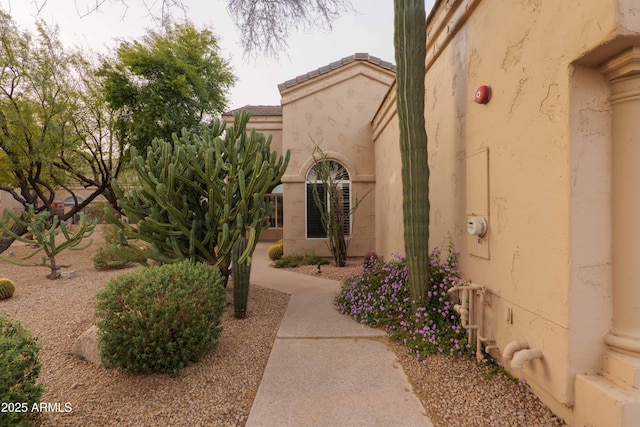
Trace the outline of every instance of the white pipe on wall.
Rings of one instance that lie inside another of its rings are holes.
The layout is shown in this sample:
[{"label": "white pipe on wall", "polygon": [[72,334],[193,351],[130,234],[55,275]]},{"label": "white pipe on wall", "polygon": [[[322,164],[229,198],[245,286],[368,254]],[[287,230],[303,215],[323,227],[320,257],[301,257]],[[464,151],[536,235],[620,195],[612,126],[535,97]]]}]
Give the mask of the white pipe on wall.
[{"label": "white pipe on wall", "polygon": [[513,341],[507,344],[504,349],[502,353],[502,357],[506,360],[512,359],[515,352],[521,350],[529,348],[528,342],[525,340],[521,340],[519,341]]},{"label": "white pipe on wall", "polygon": [[525,362],[542,358],[542,351],[539,349],[523,349],[518,351],[517,351],[513,357],[511,364],[511,367],[515,369],[522,369]]},{"label": "white pipe on wall", "polygon": [[[479,362],[484,358],[482,351],[482,344],[488,342],[494,342],[494,340],[484,337],[483,318],[483,308],[485,304],[485,287],[477,284],[470,283],[464,285],[451,287],[448,292],[459,292],[459,298],[462,304],[455,304],[454,309],[461,317],[461,326],[468,331],[468,339],[470,343],[476,340],[476,357]],[[478,308],[476,297],[478,292],[480,295],[480,307]],[[487,346],[484,351],[489,351],[489,349],[498,348],[495,346]],[[470,318],[477,322],[476,324],[471,324]],[[479,321],[477,318],[477,312],[479,312]]]}]

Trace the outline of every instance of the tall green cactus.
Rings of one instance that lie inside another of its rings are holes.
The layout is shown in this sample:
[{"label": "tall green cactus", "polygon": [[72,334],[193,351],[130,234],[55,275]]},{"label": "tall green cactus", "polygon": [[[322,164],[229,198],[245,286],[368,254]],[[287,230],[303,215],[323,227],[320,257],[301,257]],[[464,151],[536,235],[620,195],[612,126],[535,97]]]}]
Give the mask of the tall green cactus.
[{"label": "tall green cactus", "polygon": [[[60,269],[69,267],[69,265],[59,265],[55,257],[65,249],[80,250],[84,249],[90,245],[91,241],[84,245],[79,245],[82,241],[93,233],[97,222],[87,222],[84,213],[80,213],[79,220],[75,231],[71,231],[65,221],[60,221],[57,215],[50,217],[50,212],[44,211],[36,214],[33,205],[27,205],[27,209],[20,217],[7,210],[5,218],[0,224],[0,230],[8,236],[19,241],[35,246],[35,250],[17,260],[6,257],[1,258],[11,263],[23,266],[38,266],[50,268],[50,272],[46,277],[50,279],[56,279],[60,277]],[[10,223],[17,223],[26,227],[30,235],[20,236],[11,231]],[[39,263],[32,263],[24,262],[42,251],[45,255]],[[55,238],[59,233],[58,228],[63,234],[63,239]]]},{"label": "tall green cactus", "polygon": [[[129,247],[127,251],[118,251],[123,258],[146,264],[148,259],[161,263],[171,263],[189,259],[218,266],[226,278],[230,273],[229,265],[231,250],[236,240],[242,236],[248,236],[247,247],[240,256],[240,262],[249,262],[262,228],[268,223],[270,208],[263,198],[268,189],[280,182],[288,164],[289,152],[283,157],[270,150],[271,138],[246,127],[251,115],[244,111],[234,116],[234,125],[226,129],[225,121],[215,120],[204,131],[202,137],[184,130],[180,136],[175,135],[172,142],[155,140],[143,157],[132,147],[133,165],[141,187],[127,193],[114,179],[113,188],[118,200],[118,204],[128,221],[120,221],[110,215],[110,220],[120,227],[119,239],[115,248]],[[127,238],[136,238],[149,244],[145,247],[130,245]]]},{"label": "tall green cactus", "polygon": [[424,110],[425,89],[426,19],[424,0],[394,0],[394,33],[395,55],[397,69],[396,78],[397,107],[400,132],[400,144],[402,168],[403,203],[405,252],[408,267],[409,283],[412,299],[417,303],[424,301],[429,281],[428,264],[429,216],[430,212],[429,195],[429,172]]},{"label": "tall green cactus", "polygon": [[249,259],[242,261],[242,254],[247,250],[248,240],[245,236],[241,236],[235,242],[232,249],[231,260],[233,280],[233,288],[234,314],[236,318],[245,318],[247,314],[247,308],[250,280],[251,265]]}]

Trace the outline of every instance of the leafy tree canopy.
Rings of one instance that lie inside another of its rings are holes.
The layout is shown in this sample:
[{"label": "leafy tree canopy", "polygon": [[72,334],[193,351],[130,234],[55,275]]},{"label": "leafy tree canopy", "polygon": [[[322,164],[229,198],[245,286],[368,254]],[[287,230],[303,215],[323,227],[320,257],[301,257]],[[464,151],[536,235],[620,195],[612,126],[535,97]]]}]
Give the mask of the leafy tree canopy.
[{"label": "leafy tree canopy", "polygon": [[[100,83],[93,73],[92,68],[80,52],[65,49],[59,40],[57,29],[38,21],[35,32],[20,30],[7,13],[0,11],[0,191],[7,193],[26,210],[28,205],[33,205],[36,213],[53,210],[56,191],[64,189],[74,201],[73,206],[58,215],[62,221],[73,216],[110,187],[110,179],[118,174],[122,147],[113,138],[113,125],[110,121],[111,113],[107,110],[96,89]],[[7,249],[14,240],[13,235],[23,235],[27,230],[23,224],[15,222],[9,234],[0,231],[0,253]],[[81,198],[74,193],[80,187],[92,189]]]},{"label": "leafy tree canopy", "polygon": [[228,62],[220,56],[216,37],[208,30],[198,30],[190,23],[164,26],[162,33],[151,31],[139,41],[129,42],[123,41],[117,49],[114,58],[104,60],[100,72],[105,79],[104,89],[107,100],[112,108],[123,111],[119,121],[119,138],[144,153],[154,138],[170,141],[173,133],[179,133],[183,127],[190,132],[198,132],[203,121],[222,112],[227,104],[227,92],[235,81]]}]

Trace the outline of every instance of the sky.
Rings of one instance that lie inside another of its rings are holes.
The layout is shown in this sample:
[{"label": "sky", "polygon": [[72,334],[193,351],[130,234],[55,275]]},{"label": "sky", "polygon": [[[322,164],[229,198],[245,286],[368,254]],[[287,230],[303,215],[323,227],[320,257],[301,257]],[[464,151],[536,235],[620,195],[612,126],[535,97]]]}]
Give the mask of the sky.
[{"label": "sky", "polygon": [[[344,13],[333,25],[331,30],[314,30],[292,33],[288,42],[288,47],[277,59],[264,57],[246,58],[240,44],[239,32],[226,9],[226,0],[183,0],[187,7],[186,17],[199,28],[209,28],[219,39],[221,56],[229,61],[237,80],[234,88],[230,91],[228,109],[235,109],[248,104],[257,105],[279,105],[280,97],[277,85],[354,53],[365,52],[395,64],[393,44],[393,0],[350,0],[355,11]],[[78,46],[104,54],[117,46],[118,39],[135,40],[156,24],[142,4],[144,0],[126,0],[127,8],[118,0],[107,1],[95,12],[85,14],[86,10],[96,4],[96,0],[47,0],[46,5],[37,17],[49,24],[59,25],[61,41],[68,47]],[[33,28],[38,7],[44,0],[0,0],[0,8],[9,13],[17,24],[24,29]],[[427,16],[435,0],[425,0]],[[172,14],[178,19],[185,17],[185,12],[175,10]]]}]

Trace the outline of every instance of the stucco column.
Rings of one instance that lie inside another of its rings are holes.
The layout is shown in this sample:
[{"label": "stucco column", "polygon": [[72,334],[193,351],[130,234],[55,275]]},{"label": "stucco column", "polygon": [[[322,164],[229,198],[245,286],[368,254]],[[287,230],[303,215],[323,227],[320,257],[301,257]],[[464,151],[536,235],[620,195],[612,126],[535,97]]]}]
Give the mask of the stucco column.
[{"label": "stucco column", "polygon": [[[612,108],[612,163],[611,167],[612,179],[612,251],[613,255],[612,266],[613,325],[604,340],[612,349],[634,357],[640,357],[640,45],[627,50],[606,62],[601,69],[610,83],[611,91],[610,103]],[[631,384],[638,387],[638,378],[630,379]]]}]

